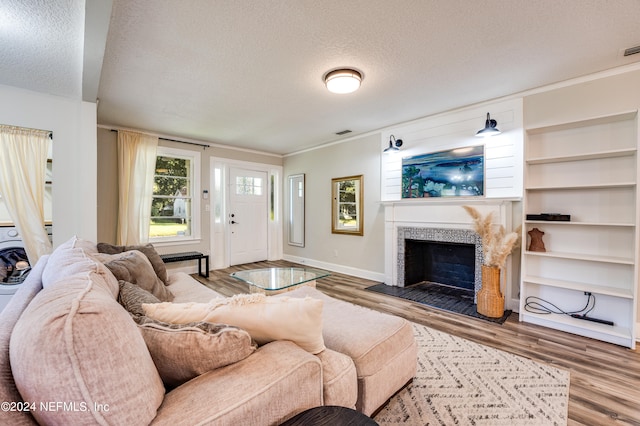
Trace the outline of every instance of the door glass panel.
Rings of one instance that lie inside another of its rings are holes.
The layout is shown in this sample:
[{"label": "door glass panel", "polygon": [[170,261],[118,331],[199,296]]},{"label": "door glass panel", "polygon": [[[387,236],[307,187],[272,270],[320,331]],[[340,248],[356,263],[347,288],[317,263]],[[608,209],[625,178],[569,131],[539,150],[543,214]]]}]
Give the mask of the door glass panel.
[{"label": "door glass panel", "polygon": [[261,196],[263,193],[263,179],[255,177],[245,176],[236,176],[236,195],[252,195]]}]

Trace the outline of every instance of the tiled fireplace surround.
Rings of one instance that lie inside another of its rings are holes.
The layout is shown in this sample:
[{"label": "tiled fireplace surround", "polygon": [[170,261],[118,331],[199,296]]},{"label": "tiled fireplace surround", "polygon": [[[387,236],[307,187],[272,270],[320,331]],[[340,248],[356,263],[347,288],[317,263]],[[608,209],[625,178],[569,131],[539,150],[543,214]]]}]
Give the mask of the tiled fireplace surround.
[{"label": "tiled fireplace surround", "polygon": [[[481,271],[480,267],[483,262],[482,242],[478,234],[471,230],[464,229],[431,228],[407,226],[397,226],[397,233],[398,236],[397,241],[398,246],[397,251],[397,271],[398,283],[405,283],[405,248],[406,240],[470,244],[474,244],[475,250],[474,289],[476,294],[480,290],[482,282]],[[474,302],[478,299],[474,295]]]},{"label": "tiled fireplace surround", "polygon": [[[473,244],[475,248],[475,280],[474,284],[476,295],[481,286],[482,244],[480,238],[473,230],[472,219],[461,206],[470,205],[477,209],[484,215],[490,212],[494,214],[494,226],[502,225],[511,230],[512,202],[503,200],[484,199],[480,201],[474,200],[410,200],[385,203],[385,282],[390,285],[399,286],[405,286],[405,240],[411,240],[456,243]],[[507,301],[511,299],[511,280],[509,276],[503,277],[502,289]],[[508,259],[507,269],[510,269],[511,259]]]}]

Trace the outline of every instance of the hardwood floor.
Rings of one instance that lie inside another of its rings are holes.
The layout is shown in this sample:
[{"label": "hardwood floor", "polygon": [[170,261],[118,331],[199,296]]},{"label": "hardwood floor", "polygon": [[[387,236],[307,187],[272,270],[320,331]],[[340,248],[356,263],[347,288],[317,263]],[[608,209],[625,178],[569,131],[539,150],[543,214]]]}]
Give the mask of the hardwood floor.
[{"label": "hardwood floor", "polygon": [[[317,281],[317,288],[327,295],[383,312],[394,314],[441,331],[534,360],[550,364],[570,371],[571,377],[569,403],[569,425],[640,425],[640,351],[626,348],[534,325],[519,322],[517,314],[512,314],[502,326],[478,319],[442,311],[413,302],[364,290],[376,282],[333,272],[329,277]],[[225,296],[248,292],[248,285],[230,277],[230,273],[238,270],[255,268],[301,266],[287,261],[275,261],[241,265],[225,269],[211,271],[209,279],[193,275],[197,279]]]}]

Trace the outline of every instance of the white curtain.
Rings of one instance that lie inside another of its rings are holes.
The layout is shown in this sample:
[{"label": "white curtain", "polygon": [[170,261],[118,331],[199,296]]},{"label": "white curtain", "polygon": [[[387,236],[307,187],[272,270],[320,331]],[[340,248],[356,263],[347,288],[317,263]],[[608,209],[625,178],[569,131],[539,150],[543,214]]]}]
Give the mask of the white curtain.
[{"label": "white curtain", "polygon": [[44,197],[46,164],[51,142],[47,131],[37,130],[4,125],[0,125],[0,192],[12,220],[23,240],[25,248],[30,264],[34,265],[41,256],[51,252],[52,246],[44,226]]},{"label": "white curtain", "polygon": [[129,131],[118,131],[118,144],[119,202],[117,243],[123,245],[136,245],[148,242],[149,236],[150,219],[158,137]]}]

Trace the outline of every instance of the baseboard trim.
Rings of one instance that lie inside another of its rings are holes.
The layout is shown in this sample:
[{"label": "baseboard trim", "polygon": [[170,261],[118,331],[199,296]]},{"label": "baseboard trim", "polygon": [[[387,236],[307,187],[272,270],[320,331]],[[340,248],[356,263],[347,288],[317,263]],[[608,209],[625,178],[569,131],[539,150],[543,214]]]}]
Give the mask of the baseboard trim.
[{"label": "baseboard trim", "polygon": [[385,278],[385,274],[360,269],[332,263],[319,261],[301,257],[288,255],[284,254],[283,259],[285,260],[327,270],[354,276],[360,278],[367,279],[379,282],[384,282]]}]

